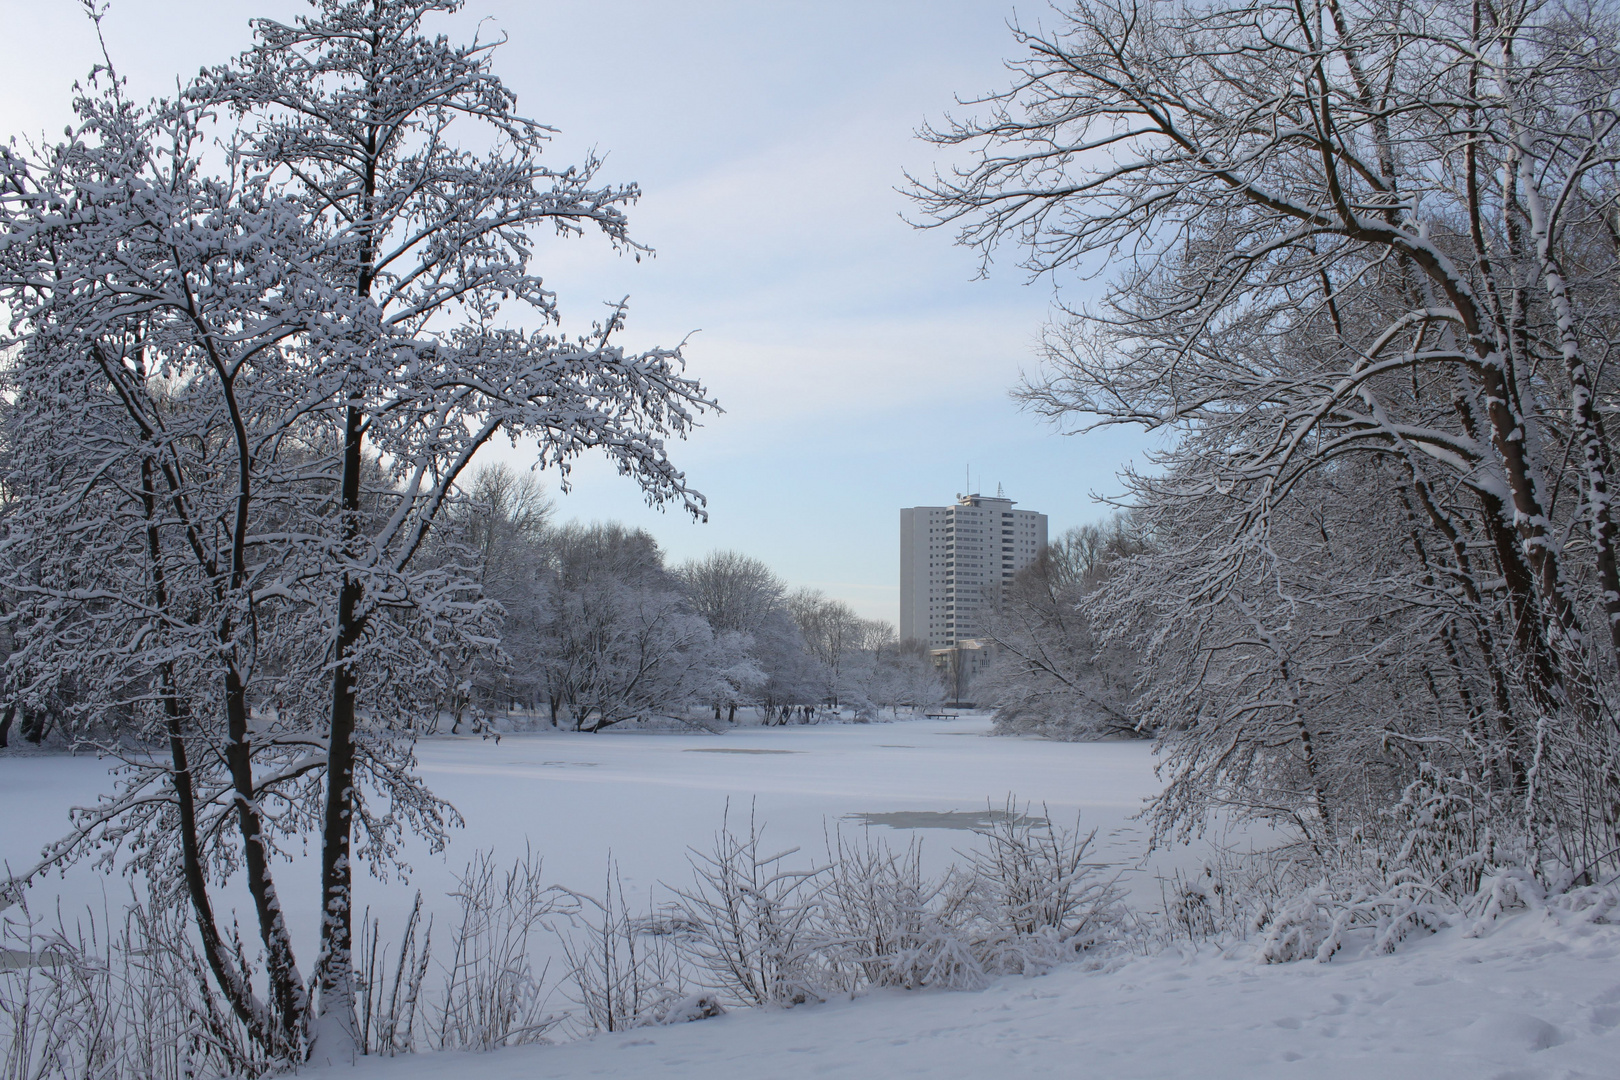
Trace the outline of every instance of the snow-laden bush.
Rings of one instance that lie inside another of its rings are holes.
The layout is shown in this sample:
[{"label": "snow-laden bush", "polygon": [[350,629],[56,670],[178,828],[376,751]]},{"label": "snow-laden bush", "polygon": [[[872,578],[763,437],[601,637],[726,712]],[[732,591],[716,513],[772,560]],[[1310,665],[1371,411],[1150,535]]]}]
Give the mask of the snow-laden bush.
[{"label": "snow-laden bush", "polygon": [[1270,964],[1309,959],[1325,962],[1352,943],[1388,954],[1415,931],[1433,931],[1458,923],[1469,909],[1482,906],[1477,894],[1456,895],[1412,865],[1391,860],[1370,847],[1351,849],[1348,845],[1327,863],[1319,853],[1294,847],[1217,855],[1192,874],[1177,872],[1160,882],[1163,907],[1155,930],[1146,935],[1162,948],[1181,940],[1195,946],[1210,941],[1221,947],[1249,944],[1256,959]]},{"label": "snow-laden bush", "polygon": [[[88,911],[71,926],[59,917],[52,927],[30,912],[25,900],[7,912],[0,930],[0,1075],[9,1080],[35,1080],[74,1076],[107,1080],[161,1080],[217,1076],[259,1077],[271,1065],[242,1023],[210,995],[199,992],[208,976],[206,966],[188,937],[184,909],[136,901],[122,914]],[[234,941],[234,954],[246,971],[241,941]]]},{"label": "snow-laden bush", "polygon": [[542,1040],[564,1017],[545,1012],[545,971],[535,972],[529,956],[531,938],[550,931],[549,919],[570,916],[576,909],[575,894],[542,881],[542,859],[527,850],[508,870],[498,871],[489,852],[480,852],[472,858],[452,894],[461,909],[442,998],[429,1032],[435,1049],[484,1050]]},{"label": "snow-laden bush", "polygon": [[1472,921],[1486,928],[1498,915],[1517,908],[1539,907],[1552,896],[1575,896],[1591,881],[1591,864],[1573,867],[1534,853],[1547,850],[1522,823],[1511,822],[1500,792],[1470,774],[1455,775],[1430,762],[1421,762],[1396,803],[1330,843],[1286,845],[1269,850],[1219,853],[1190,876],[1177,872],[1161,882],[1163,908],[1156,936],[1160,942],[1253,942],[1258,959],[1274,963],[1310,958],[1325,962],[1351,943],[1388,953],[1409,935]]},{"label": "snow-laden bush", "polygon": [[431,918],[424,924],[421,892],[417,893],[397,946],[384,947],[380,920],[371,916],[369,908],[363,913],[356,958],[358,1044],[363,1053],[390,1056],[413,1050],[420,1021],[427,1014],[422,992],[431,957]]},{"label": "snow-laden bush", "polygon": [[[0,927],[0,1075],[9,1080],[75,1076],[105,1080],[184,1080],[214,1077],[256,1077],[277,1068],[238,1018],[208,990],[208,965],[196,946],[183,908],[153,896],[135,896],[121,913],[88,912],[74,923],[50,926],[30,913],[25,899],[7,911]],[[544,967],[537,971],[530,957],[538,938],[578,911],[575,894],[543,882],[541,860],[529,851],[502,870],[487,851],[472,858],[451,895],[459,909],[447,949],[435,965],[431,930],[419,895],[397,941],[388,941],[378,920],[364,919],[356,950],[357,1045],[364,1054],[393,1055],[432,1049],[484,1050],[543,1040],[567,1017],[545,1011],[550,992]],[[256,975],[245,943],[234,938],[229,945],[242,979]],[[444,981],[434,986],[428,976],[438,966]]]},{"label": "snow-laden bush", "polygon": [[915,840],[897,852],[865,831],[859,843],[839,833],[829,844],[831,868],[820,911],[821,946],[832,986],[849,993],[864,987],[975,989],[986,982],[985,969],[961,926],[967,890],[956,888],[953,875],[940,880],[926,878],[921,869],[921,844]]},{"label": "snow-laden bush", "polygon": [[1003,811],[991,814],[991,826],[976,831],[986,842],[986,849],[963,852],[965,863],[956,874],[966,893],[960,902],[971,909],[974,950],[987,971],[1002,973],[1037,973],[1095,947],[1119,939],[1123,922],[1122,896],[1107,868],[1086,863],[1096,832],[1080,833],[1077,820],[1073,830],[1053,825],[1045,814],[1038,819],[1019,811],[1010,797]]},{"label": "snow-laden bush", "polygon": [[686,930],[679,938],[679,947],[707,985],[742,1004],[787,1006],[824,998],[826,986],[818,946],[821,941],[821,894],[826,885],[826,866],[795,869],[786,863],[798,848],[772,853],[761,847],[763,829],[751,812],[746,834],[731,831],[728,813],[710,851],[691,853],[693,880],[689,887],[672,889]]},{"label": "snow-laden bush", "polygon": [[1252,937],[1271,925],[1276,912],[1291,901],[1313,881],[1309,867],[1293,849],[1248,851],[1244,853],[1218,851],[1196,870],[1186,874],[1179,870],[1160,880],[1162,908],[1160,924],[1144,928],[1143,945],[1149,948],[1162,947],[1183,940],[1194,946],[1207,941],[1237,941]]},{"label": "snow-laden bush", "polygon": [[[1562,892],[1584,875],[1548,863],[1533,869],[1535,844],[1508,820],[1499,791],[1469,775],[1455,775],[1429,762],[1420,762],[1396,804],[1331,847],[1293,852],[1292,876],[1314,872],[1317,880],[1277,904],[1275,890],[1252,925],[1261,931],[1257,956],[1268,962],[1285,962],[1310,957],[1324,963],[1354,939],[1379,952],[1391,952],[1410,934],[1459,924],[1471,918],[1487,923],[1503,911],[1533,903],[1550,892]],[[1249,874],[1245,890],[1252,893],[1256,880]]]},{"label": "snow-laden bush", "polygon": [[658,916],[654,911],[643,917],[633,915],[625,898],[617,866],[610,863],[602,899],[584,898],[588,909],[581,918],[582,930],[564,937],[562,943],[568,966],[569,983],[565,992],[584,1012],[584,1023],[592,1029],[609,1032],[712,1015],[721,1011],[711,999],[706,1006],[687,990],[686,968],[674,945],[674,935],[685,923],[681,920]]},{"label": "snow-laden bush", "polygon": [[[447,956],[434,953],[431,920],[424,923],[420,893],[408,916],[397,944],[384,942],[380,921],[364,918],[356,959],[358,1043],[362,1053],[388,1056],[428,1049],[478,1051],[542,1041],[568,1017],[545,1011],[550,994],[545,967],[536,971],[530,955],[535,941],[576,916],[580,898],[569,890],[544,882],[542,860],[528,849],[508,867],[500,869],[489,851],[476,852],[456,880],[456,888],[449,894],[458,907]],[[426,976],[435,966],[444,974],[442,985],[429,985]]]},{"label": "snow-laden bush", "polygon": [[1280,908],[1260,939],[1256,955],[1267,962],[1287,962],[1310,957],[1322,963],[1327,961],[1357,937],[1379,953],[1390,953],[1408,936],[1418,930],[1434,931],[1456,924],[1465,915],[1464,908],[1440,889],[1410,869],[1401,868],[1376,877],[1369,873],[1343,875],[1337,883],[1325,879]]},{"label": "snow-laden bush", "polygon": [[859,843],[840,835],[829,841],[826,864],[795,867],[787,861],[796,851],[765,854],[759,825],[751,817],[746,835],[722,828],[711,851],[693,853],[694,887],[675,891],[682,927],[675,940],[692,967],[694,981],[739,1004],[788,1006],[872,987],[967,989],[983,985],[989,976],[1007,973],[1036,974],[1124,936],[1125,919],[1119,893],[1106,869],[1086,863],[1092,837],[1017,811],[1011,799],[1006,810],[990,813],[991,826],[978,831],[987,850],[959,852],[964,860],[937,880],[924,875],[916,842],[897,852],[867,832]]}]

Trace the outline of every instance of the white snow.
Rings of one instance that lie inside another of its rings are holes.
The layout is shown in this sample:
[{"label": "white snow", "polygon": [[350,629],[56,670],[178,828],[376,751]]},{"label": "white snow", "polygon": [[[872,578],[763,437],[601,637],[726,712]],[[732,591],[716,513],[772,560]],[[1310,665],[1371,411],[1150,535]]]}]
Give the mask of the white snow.
[{"label": "white snow", "polygon": [[310,1076],[414,1080],[451,1074],[481,1080],[660,1077],[666,1080],[740,1080],[757,1077],[1024,1077],[1149,1078],[1363,1080],[1541,1080],[1616,1077],[1620,1066],[1620,927],[1575,925],[1540,914],[1512,916],[1481,940],[1452,931],[1409,943],[1395,954],[1267,966],[1207,950],[1190,958],[1173,955],[1134,960],[1111,972],[1087,972],[1071,967],[1037,979],[1005,979],[980,993],[892,993],[784,1011],[742,1013],[666,1028],[641,1029],[564,1045],[517,1048],[486,1054],[366,1060],[357,1072],[313,1072]]},{"label": "white snow", "polygon": [[[1510,1079],[1620,1077],[1620,927],[1584,924],[1572,917],[1529,912],[1506,918],[1481,939],[1453,930],[1408,940],[1394,956],[1341,955],[1328,964],[1261,965],[1242,948],[1125,959],[1100,972],[1069,967],[1036,979],[1003,978],[981,993],[888,992],[785,1011],[734,1012],[716,1019],[476,1056],[427,1055],[364,1061],[359,1073],[307,1071],[304,1075],[405,1080],[455,1073],[473,1080],[656,1076],[677,1080],[816,1076],[1350,1077]],[[975,719],[692,734],[562,734],[425,740],[420,749],[423,774],[468,820],[443,857],[413,849],[409,887],[360,879],[361,899],[395,926],[417,887],[442,912],[451,875],[478,846],[509,858],[527,842],[545,855],[548,879],[589,892],[600,883],[610,850],[631,893],[686,878],[685,850],[711,837],[730,798],[733,816],[755,808],[775,846],[820,850],[824,829],[862,813],[973,811],[1012,793],[1098,830],[1099,858],[1121,865],[1141,904],[1158,901],[1153,868],[1198,860],[1198,851],[1173,851],[1138,870],[1145,833],[1131,817],[1154,788],[1151,755],[1142,743],[1068,744],[984,737],[986,722]],[[104,784],[106,763],[87,758],[11,757],[0,761],[0,858],[21,864],[63,826],[63,810]],[[34,910],[120,897],[123,887],[81,868],[33,889]],[[304,910],[312,858],[279,868],[300,948],[311,949],[314,913]],[[920,834],[935,868],[975,838],[967,831],[894,831],[895,841]]]},{"label": "white snow", "polygon": [[[706,847],[729,808],[734,825],[753,810],[776,851],[799,845],[808,861],[825,850],[827,829],[861,827],[855,815],[901,811],[968,812],[1002,805],[1010,793],[1064,825],[1097,828],[1097,861],[1113,862],[1146,899],[1160,895],[1150,872],[1139,869],[1146,827],[1131,819],[1157,787],[1146,742],[1056,743],[1032,739],[986,737],[990,722],[982,715],[959,719],[732,729],[721,735],[611,729],[597,735],[556,732],[503,735],[499,743],[474,736],[425,738],[418,745],[421,774],[466,819],[445,854],[431,854],[418,842],[403,847],[411,871],[406,882],[356,879],[357,904],[381,915],[385,932],[402,922],[419,887],[430,910],[450,911],[445,895],[474,849],[492,848],[498,861],[509,861],[530,845],[544,857],[547,879],[584,892],[600,891],[609,855],[619,864],[627,896],[634,900],[661,882],[688,883],[687,848]],[[67,831],[66,807],[87,802],[108,784],[107,762],[85,757],[24,756],[0,758],[0,859],[18,869],[36,862],[41,845]],[[312,953],[318,913],[313,902],[316,859],[308,857],[274,867],[296,944]],[[32,903],[60,895],[65,910],[124,900],[128,887],[80,867],[35,886]],[[964,830],[893,831],[874,826],[896,844],[921,835],[927,870],[941,872],[975,836]],[[1146,864],[1153,868],[1193,859],[1185,851],[1171,851]]]}]

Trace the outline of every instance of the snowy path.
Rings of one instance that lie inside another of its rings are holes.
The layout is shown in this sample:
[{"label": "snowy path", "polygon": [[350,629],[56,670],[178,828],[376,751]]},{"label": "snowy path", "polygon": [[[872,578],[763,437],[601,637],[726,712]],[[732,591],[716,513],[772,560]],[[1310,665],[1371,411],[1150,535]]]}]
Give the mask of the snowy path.
[{"label": "snowy path", "polygon": [[331,1080],[435,1080],[448,1074],[472,1080],[568,1080],[657,1077],[661,1080],[747,1080],[810,1077],[882,1078],[916,1076],[942,1080],[1022,1077],[1343,1080],[1615,1080],[1620,1068],[1620,926],[1564,926],[1538,913],[1506,918],[1488,938],[1469,939],[1454,931],[1410,943],[1395,955],[1269,966],[1212,955],[1136,960],[1109,974],[1066,969],[1036,979],[1006,979],[979,993],[892,993],[781,1012],[744,1012],[670,1028],[644,1029],[566,1045],[517,1048],[484,1055],[434,1055],[363,1062],[359,1070],[317,1070],[303,1075]]}]

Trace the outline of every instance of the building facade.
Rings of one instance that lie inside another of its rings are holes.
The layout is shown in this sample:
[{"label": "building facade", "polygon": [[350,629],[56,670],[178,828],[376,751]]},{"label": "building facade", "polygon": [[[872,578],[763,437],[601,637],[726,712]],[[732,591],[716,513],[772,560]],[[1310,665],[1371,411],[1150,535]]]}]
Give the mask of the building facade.
[{"label": "building facade", "polygon": [[1014,508],[1014,501],[1002,496],[960,495],[954,505],[905,508],[901,510],[900,637],[923,641],[932,649],[953,648],[960,640],[981,638],[988,630],[986,619],[999,603],[1002,589],[1020,569],[1034,561],[1047,542],[1047,515]]},{"label": "building facade", "polygon": [[971,707],[973,703],[968,701],[970,688],[976,677],[989,667],[997,656],[996,643],[987,639],[964,639],[949,647],[930,649],[930,657],[948,695],[947,704]]}]

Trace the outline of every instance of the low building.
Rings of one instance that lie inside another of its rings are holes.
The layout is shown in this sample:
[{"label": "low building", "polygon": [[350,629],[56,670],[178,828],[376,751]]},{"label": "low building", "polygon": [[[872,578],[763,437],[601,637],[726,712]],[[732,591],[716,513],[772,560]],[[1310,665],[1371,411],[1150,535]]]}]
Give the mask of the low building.
[{"label": "low building", "polygon": [[965,639],[948,648],[930,650],[930,656],[936,669],[940,671],[945,680],[952,703],[965,703],[974,679],[994,661],[998,651],[995,642],[987,639]]}]

